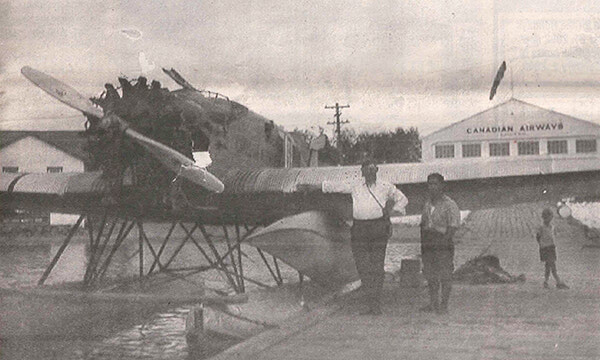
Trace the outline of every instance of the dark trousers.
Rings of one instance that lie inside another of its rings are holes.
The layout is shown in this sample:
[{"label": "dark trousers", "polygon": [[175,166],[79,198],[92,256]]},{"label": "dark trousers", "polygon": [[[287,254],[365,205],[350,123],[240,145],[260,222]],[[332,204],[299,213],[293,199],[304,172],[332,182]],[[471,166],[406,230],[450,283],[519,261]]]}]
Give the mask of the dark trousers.
[{"label": "dark trousers", "polygon": [[[421,229],[421,248],[423,267],[423,273],[428,283],[430,299],[430,303],[433,307],[447,309],[452,285],[452,276],[454,269],[454,265],[453,261],[454,255],[454,245],[444,240],[444,234],[436,231]],[[441,302],[440,299],[440,289],[441,291]]]},{"label": "dark trousers", "polygon": [[389,236],[390,224],[389,219],[383,218],[372,220],[354,220],[351,232],[351,242],[353,255],[358,273],[362,283],[362,289],[364,290],[366,303],[372,309],[378,309],[380,305],[380,299],[383,285],[384,275],[384,265],[387,243]]}]

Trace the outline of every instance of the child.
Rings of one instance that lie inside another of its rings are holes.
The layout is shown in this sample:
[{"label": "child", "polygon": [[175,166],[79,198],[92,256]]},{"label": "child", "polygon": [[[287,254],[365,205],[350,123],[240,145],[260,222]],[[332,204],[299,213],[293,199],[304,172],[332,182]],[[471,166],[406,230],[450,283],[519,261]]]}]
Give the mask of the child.
[{"label": "child", "polygon": [[542,217],[544,224],[539,227],[536,233],[536,240],[538,241],[540,248],[540,260],[545,263],[545,280],[543,284],[544,288],[549,288],[548,282],[551,271],[556,281],[556,285],[558,289],[568,289],[567,285],[561,281],[557,273],[556,264],[556,249],[554,241],[555,233],[554,227],[551,223],[553,217],[553,213],[551,209],[547,208],[542,211]]}]

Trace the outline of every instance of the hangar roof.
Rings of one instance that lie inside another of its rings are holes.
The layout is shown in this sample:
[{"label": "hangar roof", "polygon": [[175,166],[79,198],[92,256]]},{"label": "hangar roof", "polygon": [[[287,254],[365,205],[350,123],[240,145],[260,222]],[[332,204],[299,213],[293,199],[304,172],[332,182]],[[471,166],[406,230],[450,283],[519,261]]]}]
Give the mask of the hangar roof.
[{"label": "hangar roof", "polygon": [[494,140],[505,138],[534,138],[589,136],[600,136],[600,125],[540,107],[517,99],[512,98],[507,101],[448,126],[428,135],[423,138],[423,143],[429,143],[451,141]]},{"label": "hangar roof", "polygon": [[4,148],[22,139],[29,137],[34,137],[57,148],[62,151],[76,158],[86,162],[90,159],[84,145],[88,144],[85,138],[79,135],[79,132],[75,131],[0,131],[0,149]]}]

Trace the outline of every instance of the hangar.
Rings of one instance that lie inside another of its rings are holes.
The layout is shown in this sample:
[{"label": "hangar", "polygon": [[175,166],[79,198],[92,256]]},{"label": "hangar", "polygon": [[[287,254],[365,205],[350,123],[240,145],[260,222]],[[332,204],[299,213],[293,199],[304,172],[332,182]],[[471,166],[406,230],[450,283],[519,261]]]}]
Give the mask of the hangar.
[{"label": "hangar", "polygon": [[511,160],[516,161],[533,158],[560,159],[593,157],[597,156],[597,143],[600,136],[600,125],[543,108],[517,99],[512,99],[446,127],[424,137],[422,141],[422,158],[424,162],[446,160],[476,161]]},{"label": "hangar", "polygon": [[[85,148],[87,141],[75,131],[0,131],[0,165],[3,177],[11,173],[23,174],[28,173],[79,173],[89,170],[90,164],[88,153]],[[54,213],[45,213],[32,216],[28,215],[21,219],[15,219],[22,221],[29,221],[33,219],[37,219],[52,225],[64,225],[74,223],[78,218],[72,215]]]},{"label": "hangar", "polygon": [[85,146],[87,141],[75,131],[0,131],[0,163],[3,173],[32,173],[47,172],[51,173],[64,172],[85,172],[89,166],[89,158]]}]

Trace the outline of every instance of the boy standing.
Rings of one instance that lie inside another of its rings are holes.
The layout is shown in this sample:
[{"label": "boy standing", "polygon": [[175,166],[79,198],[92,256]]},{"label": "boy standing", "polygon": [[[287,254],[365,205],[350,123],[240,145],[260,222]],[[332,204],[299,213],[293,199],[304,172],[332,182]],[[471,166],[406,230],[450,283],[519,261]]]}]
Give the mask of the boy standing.
[{"label": "boy standing", "polygon": [[536,239],[539,245],[540,260],[545,263],[545,280],[543,284],[544,288],[549,288],[548,282],[551,271],[556,283],[557,289],[568,289],[568,287],[565,283],[561,281],[557,273],[556,264],[556,249],[554,241],[555,235],[555,230],[552,224],[553,214],[552,210],[548,208],[545,208],[542,213],[543,224],[537,230],[536,235]]}]

